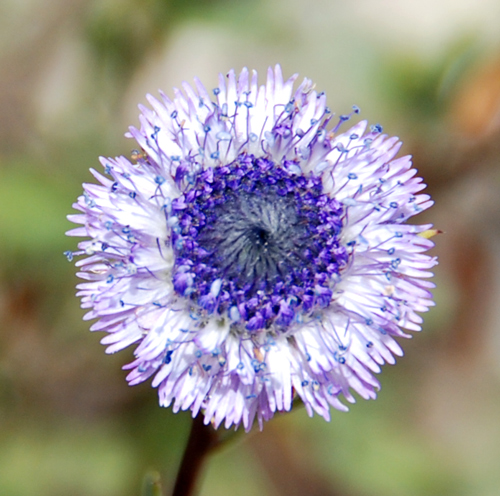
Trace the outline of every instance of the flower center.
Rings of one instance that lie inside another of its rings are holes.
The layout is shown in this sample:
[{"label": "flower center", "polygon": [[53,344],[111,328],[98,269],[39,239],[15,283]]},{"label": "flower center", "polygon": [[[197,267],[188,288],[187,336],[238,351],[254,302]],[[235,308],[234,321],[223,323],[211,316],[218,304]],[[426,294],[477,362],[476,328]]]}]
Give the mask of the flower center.
[{"label": "flower center", "polygon": [[227,166],[207,170],[197,176],[192,186],[172,204],[172,242],[176,259],[173,275],[174,287],[178,294],[188,297],[197,303],[202,312],[221,314],[227,312],[236,325],[243,325],[249,330],[287,326],[301,315],[330,304],[335,277],[347,261],[347,250],[339,244],[338,236],[342,227],[342,206],[335,200],[322,193],[321,178],[313,175],[305,176],[292,173],[288,169],[292,164],[285,161],[281,167],[266,159],[242,154],[235,162]]},{"label": "flower center", "polygon": [[276,185],[268,184],[264,181],[259,181],[252,184],[251,191],[226,191],[222,202],[206,213],[208,221],[198,237],[199,246],[212,253],[213,263],[219,270],[222,277],[230,280],[240,289],[248,285],[249,294],[256,290],[271,291],[276,283],[285,280],[286,276],[298,268],[302,253],[306,248],[306,219],[299,215],[294,193],[278,193]]}]

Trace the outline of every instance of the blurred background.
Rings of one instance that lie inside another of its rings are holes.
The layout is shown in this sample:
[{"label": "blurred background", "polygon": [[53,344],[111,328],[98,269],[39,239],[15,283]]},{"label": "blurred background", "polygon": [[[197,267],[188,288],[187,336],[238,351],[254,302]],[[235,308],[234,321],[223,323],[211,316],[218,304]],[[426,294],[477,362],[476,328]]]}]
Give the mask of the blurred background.
[{"label": "blurred background", "polygon": [[386,366],[380,378],[383,387],[376,402],[358,401],[347,414],[333,411],[330,424],[317,417],[309,420],[304,409],[273,419],[262,432],[243,436],[210,459],[201,488],[201,495],[424,496],[497,496],[500,492],[500,34],[500,2],[496,0],[308,0],[2,0],[0,8],[0,494],[10,496],[130,496],[140,494],[145,474],[161,475],[165,495],[170,490],[189,429],[189,413],[175,414],[158,406],[156,391],[147,384],[128,388],[121,366],[131,360],[131,350],[106,357],[98,334],[91,334],[75,295],[75,269],[62,254],[76,248],[76,239],[63,236],[72,226],[66,219],[84,181],[91,181],[89,167],[99,167],[97,156],[128,155],[135,144],[122,136],[130,124],[138,125],[137,104],[160,88],[172,96],[172,88],[197,76],[210,88],[216,87],[217,73],[246,66],[259,70],[262,83],[267,66],[280,62],[287,77],[296,72],[313,80],[328,96],[329,106],[339,114],[348,112],[355,103],[372,124],[380,122],[387,133],[400,135],[437,204],[417,220],[433,223],[446,233],[437,237],[436,306],[425,318],[424,332],[403,344],[406,354],[395,367]]}]

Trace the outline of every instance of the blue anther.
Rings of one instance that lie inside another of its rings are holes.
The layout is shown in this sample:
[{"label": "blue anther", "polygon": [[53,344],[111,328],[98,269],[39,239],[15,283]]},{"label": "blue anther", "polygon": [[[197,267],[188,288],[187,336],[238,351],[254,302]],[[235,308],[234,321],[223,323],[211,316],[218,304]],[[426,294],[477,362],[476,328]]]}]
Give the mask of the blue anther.
[{"label": "blue anther", "polygon": [[89,193],[84,193],[85,201],[85,202],[89,208],[93,208],[95,205],[95,201],[87,194]]},{"label": "blue anther", "polygon": [[340,390],[339,388],[334,386],[331,383],[327,388],[327,393],[332,396],[335,396],[339,394]]},{"label": "blue anther", "polygon": [[391,266],[393,269],[397,269],[401,262],[401,259],[399,258],[397,258],[393,260],[392,259]]},{"label": "blue anther", "polygon": [[252,364],[253,368],[256,373],[260,372],[261,368],[261,363],[257,360],[252,360]]},{"label": "blue anther", "polygon": [[220,94],[220,88],[215,88],[212,90],[214,95],[216,96]]},{"label": "blue anther", "polygon": [[165,182],[165,178],[161,177],[163,176],[157,175],[155,178],[155,183],[159,185],[163,184]]},{"label": "blue anther", "polygon": [[154,132],[155,133],[151,134],[151,138],[156,140],[158,134],[160,130],[161,129],[157,126],[154,126]]},{"label": "blue anther", "polygon": [[173,353],[173,350],[168,350],[166,353],[166,354],[163,361],[166,365],[167,364],[171,363],[171,357]]},{"label": "blue anther", "polygon": [[334,358],[338,363],[343,364],[345,363],[345,359],[342,355],[341,357],[336,351],[333,355]]},{"label": "blue anther", "polygon": [[69,262],[71,262],[73,259],[73,252],[71,251],[65,251],[64,254]]}]

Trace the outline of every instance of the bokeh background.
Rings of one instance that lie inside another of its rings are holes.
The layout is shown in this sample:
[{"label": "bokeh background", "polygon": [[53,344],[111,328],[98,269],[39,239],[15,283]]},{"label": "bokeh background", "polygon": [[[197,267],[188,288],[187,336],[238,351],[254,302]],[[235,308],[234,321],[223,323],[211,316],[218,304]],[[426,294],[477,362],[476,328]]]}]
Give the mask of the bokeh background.
[{"label": "bokeh background", "polygon": [[128,388],[121,367],[131,359],[131,350],[107,357],[97,335],[89,332],[74,294],[77,278],[62,252],[76,248],[76,240],[63,235],[72,226],[65,218],[100,155],[128,155],[135,144],[122,137],[129,124],[138,125],[137,104],[161,87],[172,96],[172,88],[198,75],[209,89],[216,86],[217,73],[249,66],[264,75],[267,66],[281,63],[286,77],[297,72],[314,80],[328,95],[330,107],[340,114],[358,104],[363,117],[402,137],[437,204],[418,220],[433,223],[446,233],[437,236],[436,308],[426,315],[424,332],[403,344],[407,355],[381,373],[382,390],[377,401],[358,401],[347,414],[333,411],[331,423],[300,410],[273,419],[262,432],[243,436],[214,455],[206,466],[201,495],[278,496],[497,496],[500,492],[500,6],[499,0],[4,0],[0,4],[0,494],[10,496],[130,496],[140,494],[145,478],[161,477],[164,493],[169,493],[189,429],[190,417],[158,407],[156,392],[149,384]]}]

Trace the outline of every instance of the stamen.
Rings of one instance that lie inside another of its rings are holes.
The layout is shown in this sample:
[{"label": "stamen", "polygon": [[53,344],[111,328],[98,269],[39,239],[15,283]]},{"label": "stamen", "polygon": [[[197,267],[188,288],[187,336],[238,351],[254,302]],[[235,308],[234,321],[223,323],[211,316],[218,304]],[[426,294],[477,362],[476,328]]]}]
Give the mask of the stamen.
[{"label": "stamen", "polygon": [[348,262],[347,250],[339,245],[338,236],[342,226],[343,207],[339,202],[322,194],[321,178],[312,174],[306,177],[297,165],[285,160],[281,167],[266,159],[243,154],[230,166],[206,170],[195,179],[192,187],[172,203],[172,213],[167,221],[169,226],[174,226],[172,244],[176,257],[174,272],[174,286],[179,295],[188,295],[208,314],[215,312],[228,315],[231,320],[251,331],[266,328],[272,324],[285,328],[301,313],[327,307],[332,299],[333,276]]}]

